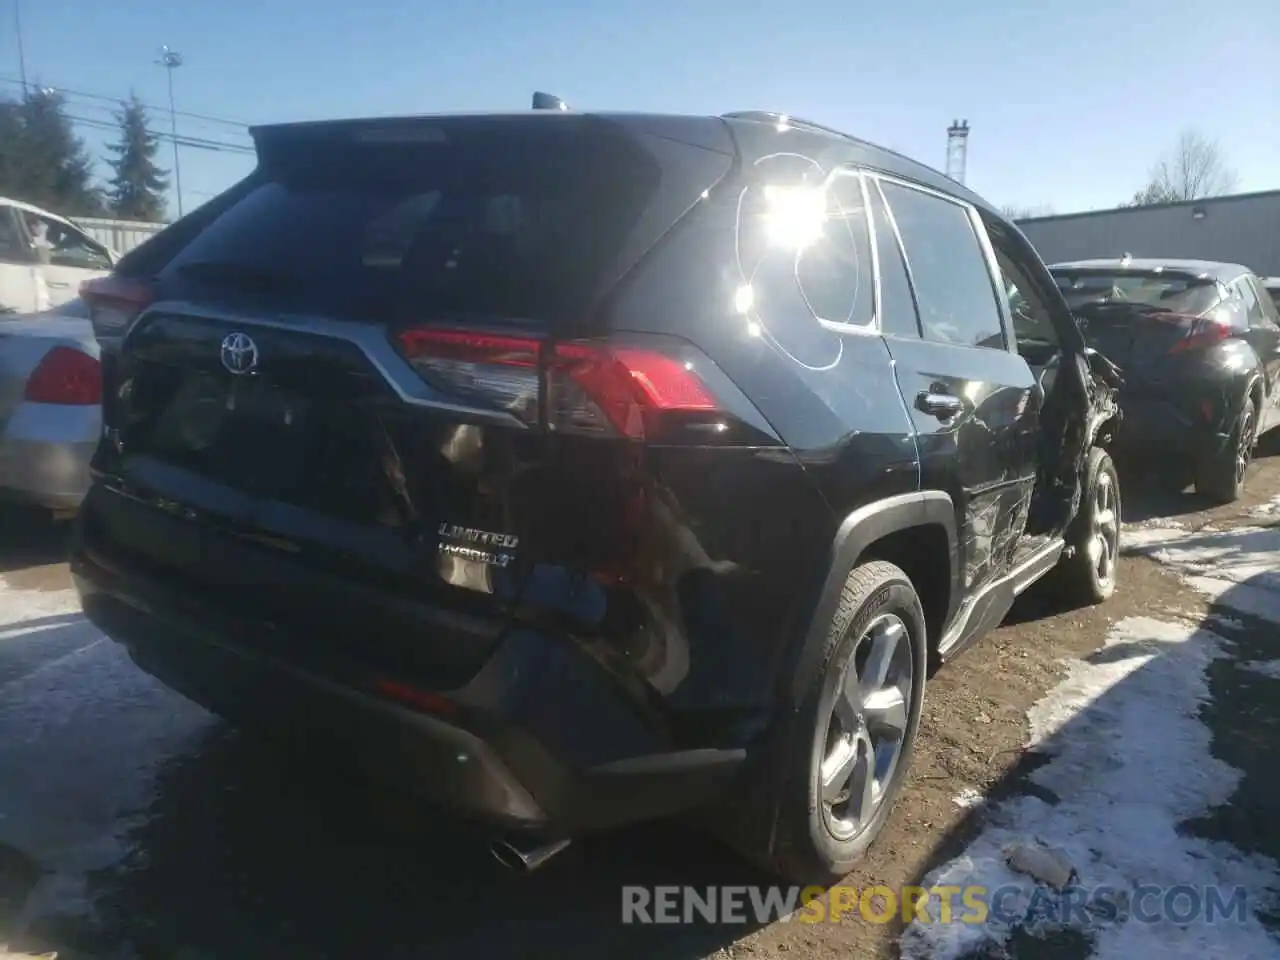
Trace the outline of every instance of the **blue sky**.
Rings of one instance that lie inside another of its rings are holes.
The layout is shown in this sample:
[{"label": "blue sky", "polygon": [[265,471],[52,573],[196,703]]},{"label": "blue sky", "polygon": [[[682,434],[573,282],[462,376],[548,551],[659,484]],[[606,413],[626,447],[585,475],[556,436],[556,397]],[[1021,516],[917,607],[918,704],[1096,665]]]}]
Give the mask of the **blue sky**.
[{"label": "blue sky", "polygon": [[[154,63],[159,45],[168,44],[187,58],[175,76],[178,109],[250,122],[471,109],[524,109],[534,88],[554,91],[576,107],[691,112],[775,109],[829,124],[942,167],[946,126],[956,117],[971,122],[967,183],[995,203],[1051,206],[1058,212],[1116,205],[1140,187],[1151,165],[1189,124],[1218,139],[1244,190],[1280,188],[1280,8],[1276,0],[1123,0],[1065,5],[1022,0],[850,2],[752,3],[721,0],[579,0],[381,1],[364,6],[333,0],[20,0],[28,78],[47,86],[115,97],[134,89],[148,103],[166,104],[165,71]],[[180,161],[188,209],[248,172],[252,157],[184,148]],[[18,77],[11,0],[0,0],[0,79]],[[180,135],[246,144],[243,128],[179,117]],[[110,104],[73,95],[71,112],[87,119],[110,119]],[[81,132],[96,154],[107,135],[87,127]],[[0,92],[16,92],[16,85],[0,80]]]}]

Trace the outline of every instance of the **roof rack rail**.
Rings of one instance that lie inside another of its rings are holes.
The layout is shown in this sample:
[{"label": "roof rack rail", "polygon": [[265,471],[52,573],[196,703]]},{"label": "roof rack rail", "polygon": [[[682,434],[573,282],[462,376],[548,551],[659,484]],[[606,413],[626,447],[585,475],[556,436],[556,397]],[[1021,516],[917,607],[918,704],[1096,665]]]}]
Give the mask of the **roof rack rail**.
[{"label": "roof rack rail", "polygon": [[755,110],[731,112],[721,115],[721,119],[734,119],[776,124],[783,123],[793,127],[825,133],[847,139],[854,139],[851,135],[839,130],[816,122],[774,111]]}]

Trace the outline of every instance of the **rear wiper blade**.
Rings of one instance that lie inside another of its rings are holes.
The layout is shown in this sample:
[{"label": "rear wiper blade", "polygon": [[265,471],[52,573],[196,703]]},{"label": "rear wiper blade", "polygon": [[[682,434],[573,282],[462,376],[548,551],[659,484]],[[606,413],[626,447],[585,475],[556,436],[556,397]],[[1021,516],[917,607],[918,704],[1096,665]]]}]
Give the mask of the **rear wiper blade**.
[{"label": "rear wiper blade", "polygon": [[258,289],[277,289],[296,287],[298,282],[296,278],[288,274],[259,267],[249,263],[233,261],[198,261],[178,266],[177,272],[186,279],[227,282]]}]

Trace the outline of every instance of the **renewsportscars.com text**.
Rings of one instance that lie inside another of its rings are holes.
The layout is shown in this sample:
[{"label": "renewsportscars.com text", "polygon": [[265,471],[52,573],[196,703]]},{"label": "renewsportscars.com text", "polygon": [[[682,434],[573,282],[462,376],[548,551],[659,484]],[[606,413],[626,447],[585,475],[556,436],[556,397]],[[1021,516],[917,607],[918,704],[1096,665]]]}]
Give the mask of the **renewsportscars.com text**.
[{"label": "renewsportscars.com text", "polygon": [[846,918],[876,923],[902,922],[983,924],[991,921],[1003,924],[1068,924],[1081,928],[1133,921],[1141,923],[1171,922],[1183,925],[1195,923],[1245,922],[1249,914],[1247,893],[1244,887],[1140,885],[1132,888],[1070,886],[1061,891],[1011,885],[998,887],[970,886],[901,887],[840,885],[833,887],[728,886],[699,888],[674,886],[623,886],[622,891],[622,923],[631,924],[748,923],[767,924],[776,922],[837,923]]}]

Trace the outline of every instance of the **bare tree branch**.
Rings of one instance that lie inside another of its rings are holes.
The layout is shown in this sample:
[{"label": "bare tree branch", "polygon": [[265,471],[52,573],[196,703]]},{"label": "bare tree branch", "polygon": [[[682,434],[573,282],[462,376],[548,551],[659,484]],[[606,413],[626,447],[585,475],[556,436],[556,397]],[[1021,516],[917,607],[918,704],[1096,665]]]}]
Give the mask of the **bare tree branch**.
[{"label": "bare tree branch", "polygon": [[1005,204],[999,208],[1002,215],[1007,219],[1014,221],[1038,217],[1052,216],[1055,212],[1052,206],[1045,204],[1033,206],[1027,206],[1015,204]]},{"label": "bare tree branch", "polygon": [[1130,205],[1136,206],[1167,202],[1192,200],[1229,193],[1237,184],[1236,172],[1228,166],[1220,146],[1216,141],[1193,129],[1188,129],[1181,132],[1173,148],[1151,170],[1147,184],[1134,195]]}]

